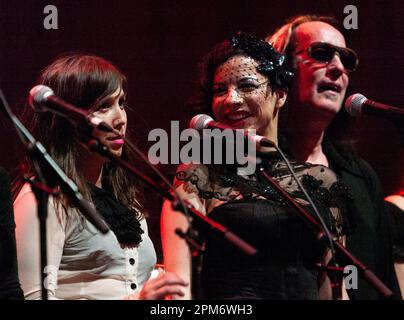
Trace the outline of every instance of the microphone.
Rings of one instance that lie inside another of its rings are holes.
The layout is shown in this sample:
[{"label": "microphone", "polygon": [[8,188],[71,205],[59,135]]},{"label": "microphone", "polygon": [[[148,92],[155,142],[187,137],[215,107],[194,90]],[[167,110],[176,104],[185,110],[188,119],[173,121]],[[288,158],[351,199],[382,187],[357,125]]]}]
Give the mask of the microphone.
[{"label": "microphone", "polygon": [[[201,131],[204,129],[216,129],[225,130],[227,129],[235,131],[236,129],[218,122],[215,122],[213,118],[208,115],[204,114],[200,114],[193,117],[190,122],[189,127]],[[249,135],[247,130],[244,130],[244,136],[249,140],[254,143],[258,146],[267,147],[276,147],[275,143],[268,139],[262,136],[256,135]]]},{"label": "microphone", "polygon": [[366,114],[379,116],[383,116],[391,118],[396,118],[404,119],[404,108],[400,108],[394,107],[373,101],[368,99],[362,94],[357,93],[348,97],[345,103],[345,108],[348,113],[352,116],[357,116],[362,114]]},{"label": "microphone", "polygon": [[31,89],[29,94],[28,101],[29,105],[37,112],[44,112],[49,111],[56,114],[76,121],[80,121],[84,120],[91,126],[100,130],[108,132],[114,132],[113,128],[99,118],[94,116],[90,114],[84,110],[76,107],[61,99],[56,97],[52,89],[44,85],[37,85]]}]

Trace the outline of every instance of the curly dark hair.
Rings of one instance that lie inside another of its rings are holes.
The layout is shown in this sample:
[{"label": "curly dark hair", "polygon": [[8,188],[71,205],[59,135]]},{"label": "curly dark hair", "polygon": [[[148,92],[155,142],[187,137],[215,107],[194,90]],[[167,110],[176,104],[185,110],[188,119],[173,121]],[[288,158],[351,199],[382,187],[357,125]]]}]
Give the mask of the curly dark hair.
[{"label": "curly dark hair", "polygon": [[289,69],[285,67],[285,60],[284,56],[274,49],[273,46],[261,39],[244,32],[239,32],[230,38],[216,45],[202,60],[199,65],[198,81],[194,92],[187,104],[188,110],[188,118],[200,113],[212,115],[212,99],[213,95],[212,90],[215,73],[218,67],[232,57],[238,55],[242,55],[250,57],[258,62],[257,71],[266,76],[273,90],[281,90],[288,91],[293,74]]}]

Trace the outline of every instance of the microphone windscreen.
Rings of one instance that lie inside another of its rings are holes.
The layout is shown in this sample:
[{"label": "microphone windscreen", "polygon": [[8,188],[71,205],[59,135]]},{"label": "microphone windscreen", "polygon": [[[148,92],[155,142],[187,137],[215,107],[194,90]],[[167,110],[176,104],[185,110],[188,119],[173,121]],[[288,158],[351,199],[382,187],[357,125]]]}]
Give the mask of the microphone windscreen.
[{"label": "microphone windscreen", "polygon": [[348,97],[345,103],[345,108],[348,113],[352,116],[357,116],[361,114],[362,110],[363,103],[365,102],[366,98],[364,95],[357,93]]},{"label": "microphone windscreen", "polygon": [[190,122],[189,127],[195,129],[199,131],[206,128],[207,127],[205,127],[208,122],[213,121],[213,118],[208,115],[204,114],[200,114],[193,117]]},{"label": "microphone windscreen", "polygon": [[44,111],[42,110],[44,109],[39,106],[44,103],[49,96],[54,95],[54,93],[52,89],[47,86],[43,85],[37,85],[30,90],[29,95],[28,101],[30,106],[35,110],[38,111]]}]

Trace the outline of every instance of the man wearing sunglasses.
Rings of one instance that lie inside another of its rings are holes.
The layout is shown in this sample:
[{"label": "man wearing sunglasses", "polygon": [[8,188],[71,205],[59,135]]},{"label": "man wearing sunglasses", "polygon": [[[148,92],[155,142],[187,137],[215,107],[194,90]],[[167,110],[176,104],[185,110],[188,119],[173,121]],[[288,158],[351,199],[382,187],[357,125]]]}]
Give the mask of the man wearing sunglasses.
[{"label": "man wearing sunglasses", "polygon": [[[349,82],[350,75],[358,66],[358,57],[354,51],[347,48],[344,36],[338,29],[338,25],[333,18],[307,15],[292,18],[267,39],[279,51],[286,55],[287,62],[295,75],[292,88],[289,93],[288,110],[280,130],[285,129],[280,133],[286,136],[289,152],[298,160],[327,166],[333,169],[348,187],[352,197],[352,208],[345,220],[347,227],[346,247],[370,269],[400,298],[400,292],[393,267],[391,237],[387,217],[383,205],[383,195],[379,181],[373,169],[353,151],[352,147],[338,136],[346,125],[346,121],[342,124],[341,120],[347,115],[342,107]],[[380,299],[379,294],[360,276],[357,289],[348,290],[351,299]]]}]

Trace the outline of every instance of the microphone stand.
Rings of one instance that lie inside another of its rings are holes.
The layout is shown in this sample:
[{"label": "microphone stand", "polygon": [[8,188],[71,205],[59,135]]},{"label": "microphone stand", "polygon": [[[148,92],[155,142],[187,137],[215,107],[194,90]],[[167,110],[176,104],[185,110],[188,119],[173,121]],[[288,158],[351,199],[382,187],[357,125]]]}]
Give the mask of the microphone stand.
[{"label": "microphone stand", "polygon": [[[314,231],[317,240],[328,244],[328,239],[322,226],[308,213],[278,184],[278,182],[266,172],[264,166],[260,164],[259,171],[260,175],[282,198],[292,209],[294,209],[308,226],[308,227]],[[337,241],[335,236],[332,234],[332,240],[334,247],[348,262],[347,264],[351,264],[358,268],[360,272],[363,276],[380,294],[386,298],[393,298],[393,292],[369,269],[346,249],[341,243]],[[340,291],[334,281],[338,280],[338,274],[342,270],[336,265],[332,265],[330,266],[325,266],[330,275],[330,280],[335,283],[332,284],[333,294],[333,298],[340,299]]]},{"label": "microphone stand", "polygon": [[41,285],[41,296],[43,300],[48,300],[48,294],[45,283],[46,277],[47,255],[47,243],[46,220],[48,212],[48,206],[49,194],[55,194],[51,187],[59,186],[72,203],[77,206],[81,213],[101,232],[106,234],[109,230],[109,226],[90,204],[89,202],[84,199],[75,183],[68,177],[47,152],[44,146],[34,138],[29,131],[12,112],[1,89],[0,90],[0,98],[4,107],[5,113],[13,124],[23,144],[26,146],[28,153],[33,160],[35,170],[41,183],[25,179],[32,187],[33,192],[37,200],[37,210],[40,227],[40,253],[41,267],[40,271]]},{"label": "microphone stand", "polygon": [[[49,194],[55,194],[55,192],[43,184],[26,178],[25,181],[30,184],[38,204],[37,207],[37,211],[40,227],[40,246],[41,280],[41,300],[48,300],[48,292],[45,283],[46,277],[47,255],[47,242],[46,221],[48,213],[48,204]],[[41,181],[44,182],[41,170],[36,164],[36,170]]]},{"label": "microphone stand", "polygon": [[62,170],[50,156],[42,144],[36,141],[25,127],[20,123],[15,126],[19,130],[20,134],[25,136],[29,142],[26,145],[29,154],[32,158],[34,163],[35,169],[42,184],[32,181],[28,179],[38,203],[37,209],[40,226],[40,234],[41,286],[41,294],[42,300],[48,300],[48,293],[45,282],[47,271],[47,234],[46,221],[48,213],[48,204],[49,194],[54,193],[48,186],[54,187],[59,186],[67,197],[77,206],[82,214],[102,233],[106,233],[110,230],[108,225],[82,196],[79,192],[78,188],[73,181],[68,178]]},{"label": "microphone stand", "polygon": [[[189,224],[198,225],[198,231],[200,231],[218,234],[247,255],[252,256],[257,254],[257,250],[252,246],[222,225],[209,218],[197,210],[187,201],[181,199],[156,183],[137,169],[121,158],[115,156],[109,152],[108,148],[96,139],[91,139],[86,143],[89,149],[109,159],[115,164],[130,172],[139,179],[160,195],[170,201],[174,210],[184,213],[189,219]],[[192,262],[193,274],[198,276],[192,278],[197,298],[199,298],[201,293],[200,278],[200,270],[199,261],[200,254],[205,249],[199,245],[195,238],[198,232],[194,231],[194,227],[189,227],[188,231],[185,233],[177,228],[176,233],[186,240],[191,249],[192,255]]]}]

